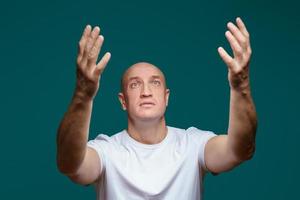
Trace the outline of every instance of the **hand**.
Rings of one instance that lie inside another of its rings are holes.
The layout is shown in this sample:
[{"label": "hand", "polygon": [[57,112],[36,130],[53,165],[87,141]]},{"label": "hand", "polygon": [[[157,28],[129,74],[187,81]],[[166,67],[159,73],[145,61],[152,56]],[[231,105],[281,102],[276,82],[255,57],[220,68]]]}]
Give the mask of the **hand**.
[{"label": "hand", "polygon": [[94,98],[99,88],[99,84],[102,73],[107,64],[110,59],[111,55],[107,52],[98,63],[96,63],[104,40],[104,37],[101,35],[99,35],[100,29],[97,25],[92,31],[92,27],[89,25],[87,25],[79,42],[77,61],[77,80],[76,89],[75,93],[83,98],[92,99]]},{"label": "hand", "polygon": [[249,67],[250,59],[252,51],[250,45],[249,34],[243,22],[240,18],[237,18],[236,21],[237,26],[230,22],[227,25],[229,31],[226,31],[225,35],[230,44],[231,48],[233,52],[234,58],[233,58],[225,51],[223,47],[219,47],[218,50],[219,54],[228,67],[228,78],[230,85],[231,89],[241,91],[239,90],[249,89]]}]

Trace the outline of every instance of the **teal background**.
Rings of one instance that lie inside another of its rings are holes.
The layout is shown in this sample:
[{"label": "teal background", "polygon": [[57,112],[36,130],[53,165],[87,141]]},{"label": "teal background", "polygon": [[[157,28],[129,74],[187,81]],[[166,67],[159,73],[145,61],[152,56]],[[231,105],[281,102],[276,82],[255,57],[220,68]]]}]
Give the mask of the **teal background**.
[{"label": "teal background", "polygon": [[95,199],[94,188],[77,185],[58,172],[56,165],[56,131],[59,123],[70,102],[75,84],[75,62],[77,51],[77,43],[86,24],[99,25],[105,38],[105,42],[101,55],[108,50],[112,53],[112,58],[103,75],[100,89],[95,100],[90,133],[91,139],[100,133],[112,134],[126,128],[126,115],[120,108],[117,97],[122,72],[130,65],[139,61],[147,61],[161,67],[165,73],[171,91],[170,104],[166,113],[168,125],[184,128],[191,126],[220,133],[226,132],[228,124],[229,106],[229,88],[227,78],[227,69],[217,53],[217,47],[223,45],[229,52],[230,48],[224,36],[227,22],[241,16],[250,31],[253,53],[251,63],[251,85],[259,119],[259,125],[257,135],[257,149],[254,158],[231,171],[217,176],[207,175],[205,182],[205,199],[299,199],[299,143],[300,139],[299,116],[300,89],[299,78],[299,40],[300,31],[299,2],[290,0],[283,1],[257,0],[198,1],[194,0],[176,1],[153,0],[149,1],[124,1],[120,0],[102,1],[27,1],[13,0],[1,2],[0,11],[0,60],[0,85],[1,161],[0,168],[1,174],[0,199]]}]

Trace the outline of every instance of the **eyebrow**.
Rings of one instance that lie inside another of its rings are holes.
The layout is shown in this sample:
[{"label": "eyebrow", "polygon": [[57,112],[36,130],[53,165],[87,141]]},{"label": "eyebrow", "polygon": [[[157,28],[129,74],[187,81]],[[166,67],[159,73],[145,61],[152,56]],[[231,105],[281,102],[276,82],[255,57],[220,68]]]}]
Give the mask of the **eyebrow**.
[{"label": "eyebrow", "polygon": [[[131,77],[127,80],[129,81],[139,79],[141,78],[137,76],[133,77]],[[151,78],[154,79],[161,79],[161,76],[157,75],[152,75]]]},{"label": "eyebrow", "polygon": [[137,77],[131,77],[127,80],[129,81],[137,79],[139,79],[139,77],[135,76]]},{"label": "eyebrow", "polygon": [[150,76],[154,79],[161,79],[161,76],[157,75]]}]

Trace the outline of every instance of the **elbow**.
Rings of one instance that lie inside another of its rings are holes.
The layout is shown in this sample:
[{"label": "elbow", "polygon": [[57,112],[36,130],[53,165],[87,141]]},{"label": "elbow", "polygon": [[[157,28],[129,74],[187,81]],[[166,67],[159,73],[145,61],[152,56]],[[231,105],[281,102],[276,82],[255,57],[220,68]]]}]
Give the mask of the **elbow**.
[{"label": "elbow", "polygon": [[74,145],[70,144],[70,142],[67,143],[65,137],[59,137],[59,136],[63,135],[59,133],[62,133],[58,131],[57,144],[56,164],[57,168],[59,172],[65,175],[71,175],[76,173],[81,163],[82,159],[82,154],[78,153],[72,148]]},{"label": "elbow", "polygon": [[248,160],[250,160],[254,157],[255,151],[255,140],[254,140],[246,142],[238,144],[240,145],[233,146],[229,152],[231,152],[233,162],[237,164],[237,165]]},{"label": "elbow", "polygon": [[250,160],[254,157],[255,151],[255,145],[254,143],[250,145],[247,148],[246,147],[244,151],[237,156],[236,156],[239,163],[246,162],[244,161]]},{"label": "elbow", "polygon": [[75,162],[69,158],[65,156],[63,156],[58,153],[57,156],[56,164],[59,172],[63,174],[68,176],[71,175],[76,174],[77,171],[80,165],[80,162]]},{"label": "elbow", "polygon": [[71,166],[69,165],[67,161],[61,158],[62,157],[58,155],[57,158],[56,165],[57,163],[57,168],[59,172],[65,175],[73,174],[75,171],[75,169]]},{"label": "elbow", "polygon": [[250,147],[245,155],[244,161],[250,160],[254,157],[255,151],[255,145],[254,143],[251,147],[251,149]]},{"label": "elbow", "polygon": [[57,156],[56,165],[59,172],[63,174],[68,174],[70,172],[65,166],[61,160],[60,161],[59,156]]}]

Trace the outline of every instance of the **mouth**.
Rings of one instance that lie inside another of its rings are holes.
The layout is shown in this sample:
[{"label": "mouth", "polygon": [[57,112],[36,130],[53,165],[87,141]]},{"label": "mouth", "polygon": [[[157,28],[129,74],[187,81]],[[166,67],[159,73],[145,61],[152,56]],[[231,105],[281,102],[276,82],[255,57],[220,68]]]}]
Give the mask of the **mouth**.
[{"label": "mouth", "polygon": [[151,107],[155,105],[154,103],[150,102],[144,102],[139,105],[142,107]]}]

